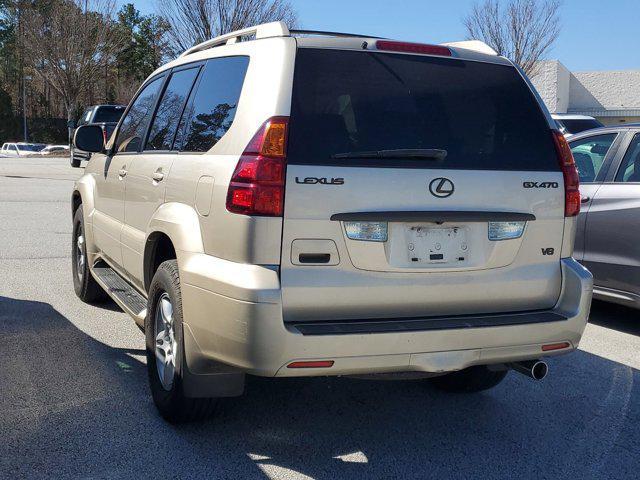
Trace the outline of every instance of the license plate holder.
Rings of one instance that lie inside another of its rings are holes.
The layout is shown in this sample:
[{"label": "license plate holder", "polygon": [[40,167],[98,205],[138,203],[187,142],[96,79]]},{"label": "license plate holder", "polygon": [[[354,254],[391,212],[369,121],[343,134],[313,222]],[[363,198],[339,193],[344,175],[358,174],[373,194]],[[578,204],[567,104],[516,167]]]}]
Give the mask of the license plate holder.
[{"label": "license plate holder", "polygon": [[453,226],[449,227],[438,227],[419,225],[407,225],[405,231],[407,257],[410,264],[417,265],[463,265],[467,263],[469,256],[468,231],[466,227]]}]

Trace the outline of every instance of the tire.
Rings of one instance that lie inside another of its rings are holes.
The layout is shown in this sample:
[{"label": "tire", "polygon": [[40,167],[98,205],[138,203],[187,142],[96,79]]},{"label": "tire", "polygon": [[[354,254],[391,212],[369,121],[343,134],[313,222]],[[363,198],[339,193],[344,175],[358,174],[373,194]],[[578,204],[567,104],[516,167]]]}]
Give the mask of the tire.
[{"label": "tire", "polygon": [[72,149],[70,153],[70,163],[71,167],[75,168],[79,168],[81,164],[81,160],[75,157],[73,149]]},{"label": "tire", "polygon": [[508,369],[496,371],[491,370],[486,366],[473,366],[465,369],[429,379],[430,383],[437,388],[444,391],[456,393],[474,393],[490,389],[496,386],[507,376]]},{"label": "tire", "polygon": [[[153,401],[162,417],[170,423],[179,423],[206,419],[214,413],[217,399],[211,398],[190,398],[185,396],[182,381],[182,373],[186,366],[184,351],[182,315],[182,303],[178,265],[176,260],[168,260],[161,264],[154,275],[149,289],[147,315],[145,319],[145,330],[147,369]],[[163,333],[162,345],[155,340]]]},{"label": "tire", "polygon": [[83,208],[81,204],[74,214],[72,240],[72,267],[74,290],[76,294],[83,302],[91,303],[105,298],[106,294],[90,273],[86,249],[85,232],[83,212]]}]

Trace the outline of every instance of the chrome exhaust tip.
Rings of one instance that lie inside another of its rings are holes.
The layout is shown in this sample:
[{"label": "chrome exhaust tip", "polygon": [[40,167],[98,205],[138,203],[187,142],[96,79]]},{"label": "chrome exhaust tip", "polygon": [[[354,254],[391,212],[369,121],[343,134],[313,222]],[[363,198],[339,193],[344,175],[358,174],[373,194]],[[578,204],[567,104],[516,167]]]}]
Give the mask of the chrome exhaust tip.
[{"label": "chrome exhaust tip", "polygon": [[537,360],[530,360],[526,361],[510,363],[509,366],[513,370],[537,381],[544,379],[548,373],[548,366],[545,361]]}]

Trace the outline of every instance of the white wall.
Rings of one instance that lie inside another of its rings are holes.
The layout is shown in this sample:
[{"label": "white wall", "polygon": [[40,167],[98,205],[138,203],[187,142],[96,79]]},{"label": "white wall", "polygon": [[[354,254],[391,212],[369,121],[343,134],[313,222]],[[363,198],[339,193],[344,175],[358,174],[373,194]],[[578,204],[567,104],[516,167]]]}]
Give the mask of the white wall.
[{"label": "white wall", "polygon": [[569,104],[570,72],[558,60],[551,60],[539,62],[538,70],[535,76],[531,77],[531,81],[551,113],[564,113],[567,111]]},{"label": "white wall", "polygon": [[572,74],[569,105],[571,109],[605,109],[609,110],[640,109],[640,71],[599,71],[597,72],[576,72]]}]

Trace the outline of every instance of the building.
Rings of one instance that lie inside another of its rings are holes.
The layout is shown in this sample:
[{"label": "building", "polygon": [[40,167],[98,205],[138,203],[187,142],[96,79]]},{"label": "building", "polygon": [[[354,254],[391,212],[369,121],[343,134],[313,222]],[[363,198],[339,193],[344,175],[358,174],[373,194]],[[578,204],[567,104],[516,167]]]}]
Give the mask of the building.
[{"label": "building", "polygon": [[622,123],[640,122],[640,70],[616,71],[571,72],[560,62],[555,60],[541,62],[537,73],[531,79],[550,112],[555,113],[569,113],[593,116],[606,125],[618,125]]}]

